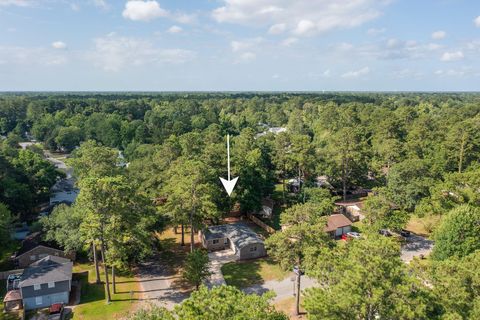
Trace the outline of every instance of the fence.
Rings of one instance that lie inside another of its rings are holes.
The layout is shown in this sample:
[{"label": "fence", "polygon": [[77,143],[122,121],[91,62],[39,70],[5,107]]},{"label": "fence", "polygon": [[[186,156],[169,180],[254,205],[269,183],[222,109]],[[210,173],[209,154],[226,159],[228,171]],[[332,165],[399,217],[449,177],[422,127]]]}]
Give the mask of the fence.
[{"label": "fence", "polygon": [[277,231],[263,222],[263,221],[251,214],[247,214],[248,218],[253,222],[266,231],[270,234],[272,234],[276,232]]},{"label": "fence", "polygon": [[12,270],[1,272],[0,273],[0,280],[4,280],[8,278],[9,275],[14,274],[22,273],[25,270],[23,269],[15,269],[17,270]]}]

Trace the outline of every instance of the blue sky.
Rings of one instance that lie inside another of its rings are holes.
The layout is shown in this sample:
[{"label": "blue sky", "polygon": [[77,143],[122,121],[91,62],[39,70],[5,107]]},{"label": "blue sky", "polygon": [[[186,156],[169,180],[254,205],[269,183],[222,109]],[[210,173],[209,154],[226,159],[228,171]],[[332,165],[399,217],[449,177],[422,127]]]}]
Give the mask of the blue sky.
[{"label": "blue sky", "polygon": [[400,90],[425,91],[480,91],[480,0],[205,0],[172,0],[142,1],[108,0],[0,0],[0,91],[19,90],[119,90],[151,91],[190,90],[269,90],[303,90],[307,91],[342,90],[393,91]]}]

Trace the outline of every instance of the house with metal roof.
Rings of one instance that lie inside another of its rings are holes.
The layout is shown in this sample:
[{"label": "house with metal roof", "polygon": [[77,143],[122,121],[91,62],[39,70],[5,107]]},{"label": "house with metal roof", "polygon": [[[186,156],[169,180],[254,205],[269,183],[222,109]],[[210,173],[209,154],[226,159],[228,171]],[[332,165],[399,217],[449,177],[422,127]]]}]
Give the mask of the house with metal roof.
[{"label": "house with metal roof", "polygon": [[33,263],[23,271],[18,285],[23,304],[24,309],[28,310],[49,307],[53,304],[58,303],[68,304],[71,289],[72,271],[73,263],[68,259],[56,256],[48,256]]},{"label": "house with metal roof", "polygon": [[211,226],[202,231],[200,235],[203,247],[210,251],[231,249],[238,258],[240,260],[258,258],[266,255],[266,250],[264,244],[264,242],[260,236],[243,223],[236,223],[234,224],[228,224],[215,226]]}]

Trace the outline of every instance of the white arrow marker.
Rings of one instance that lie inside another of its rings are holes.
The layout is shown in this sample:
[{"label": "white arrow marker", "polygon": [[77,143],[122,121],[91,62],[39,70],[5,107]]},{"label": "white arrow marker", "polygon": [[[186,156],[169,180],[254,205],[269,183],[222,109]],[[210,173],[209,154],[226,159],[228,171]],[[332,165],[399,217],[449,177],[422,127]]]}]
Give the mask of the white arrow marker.
[{"label": "white arrow marker", "polygon": [[238,179],[238,177],[236,177],[231,180],[230,169],[230,152],[229,139],[229,135],[227,135],[227,156],[228,176],[228,180],[226,180],[221,177],[219,177],[228,195],[231,196],[231,194],[235,186]]}]

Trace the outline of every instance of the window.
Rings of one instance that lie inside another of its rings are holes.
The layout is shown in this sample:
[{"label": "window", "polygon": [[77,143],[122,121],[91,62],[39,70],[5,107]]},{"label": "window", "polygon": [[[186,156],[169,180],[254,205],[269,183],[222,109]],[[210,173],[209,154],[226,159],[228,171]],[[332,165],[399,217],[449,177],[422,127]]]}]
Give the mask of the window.
[{"label": "window", "polygon": [[36,256],[34,255],[30,255],[30,260],[32,261],[36,260]]},{"label": "window", "polygon": [[55,283],[53,282],[49,282],[48,284],[48,288],[54,288],[55,287]]},{"label": "window", "polygon": [[36,305],[41,305],[43,302],[43,300],[41,296],[39,297],[35,297],[35,301]]},{"label": "window", "polygon": [[41,289],[41,285],[39,284],[34,284],[34,290],[40,290]]},{"label": "window", "polygon": [[228,244],[228,240],[226,237],[224,240],[224,244],[227,245]]},{"label": "window", "polygon": [[250,250],[252,252],[257,250],[257,247],[255,246],[253,247],[251,247]]},{"label": "window", "polygon": [[211,242],[214,244],[218,244],[219,242],[219,240],[217,239],[215,239]]}]

